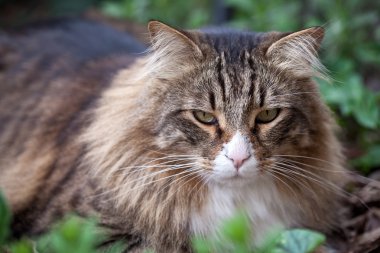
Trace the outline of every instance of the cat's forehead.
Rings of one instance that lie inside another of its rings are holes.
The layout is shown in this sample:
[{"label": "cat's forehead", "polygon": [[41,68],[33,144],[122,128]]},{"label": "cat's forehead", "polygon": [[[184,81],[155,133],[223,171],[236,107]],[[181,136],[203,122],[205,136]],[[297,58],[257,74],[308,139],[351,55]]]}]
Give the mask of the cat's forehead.
[{"label": "cat's forehead", "polygon": [[246,52],[251,53],[265,38],[265,33],[243,32],[225,29],[216,29],[214,30],[208,30],[204,31],[200,37],[201,43],[210,49],[215,53],[220,55],[223,54],[225,58],[228,63],[233,63],[238,62],[241,58]]},{"label": "cat's forehead", "polygon": [[[204,33],[202,39],[202,43],[206,43],[210,51],[205,64],[198,68],[197,75],[191,77],[195,82],[195,86],[200,88],[202,91],[206,88],[211,93],[211,97],[219,98],[219,104],[223,104],[225,110],[227,111],[233,107],[241,106],[245,107],[253,102],[259,106],[263,106],[264,98],[266,91],[259,87],[261,83],[264,85],[269,83],[273,77],[269,76],[265,72],[260,70],[263,62],[255,50],[265,39],[266,34],[262,33],[244,32],[234,32],[221,30],[223,31],[215,31]],[[259,78],[262,82],[257,82]]]}]

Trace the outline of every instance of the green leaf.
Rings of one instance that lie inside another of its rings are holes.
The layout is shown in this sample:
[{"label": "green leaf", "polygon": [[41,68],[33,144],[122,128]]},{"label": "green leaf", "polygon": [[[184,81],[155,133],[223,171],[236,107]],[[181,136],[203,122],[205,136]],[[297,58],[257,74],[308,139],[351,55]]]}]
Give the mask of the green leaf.
[{"label": "green leaf", "polygon": [[225,221],[222,227],[222,233],[225,238],[230,240],[235,243],[243,244],[247,243],[248,240],[251,233],[250,230],[249,226],[250,224],[247,218],[244,214],[239,214],[230,219]]},{"label": "green leaf", "polygon": [[254,253],[276,253],[276,252],[278,249],[278,242],[281,235],[282,230],[275,230],[269,233],[265,236],[265,240],[258,246],[260,247],[255,248]]},{"label": "green leaf", "polygon": [[380,166],[380,144],[376,145],[374,145],[369,147],[365,155],[362,156],[352,161],[352,164],[357,167],[359,167],[362,172],[368,173],[372,167],[379,166]]},{"label": "green leaf", "polygon": [[96,232],[95,226],[96,222],[91,219],[85,220],[75,216],[72,216],[67,218],[62,222],[57,225],[50,233],[43,237],[38,240],[37,245],[37,249],[43,252],[65,253],[69,252],[84,253],[92,253],[95,251],[96,243],[103,240],[103,236]]},{"label": "green leaf", "polygon": [[[117,241],[105,249],[101,248],[101,252],[104,253],[116,253],[125,252],[126,248],[125,242]],[[153,251],[149,250],[145,250],[144,253],[154,253]]]},{"label": "green leaf", "polygon": [[359,124],[370,129],[375,129],[378,125],[379,127],[380,117],[380,112],[376,97],[368,91],[366,93],[360,101],[356,105],[353,112],[355,117]]},{"label": "green leaf", "polygon": [[12,253],[34,253],[33,246],[33,242],[29,240],[24,239],[15,243],[10,246],[11,250]]},{"label": "green leaf", "polygon": [[324,235],[317,232],[312,231],[304,229],[294,229],[285,231],[280,235],[279,242],[278,246],[275,252],[282,253],[310,253],[314,251],[317,247],[324,243],[326,239]]},{"label": "green leaf", "polygon": [[201,238],[197,237],[193,239],[192,242],[193,249],[194,249],[196,253],[208,253],[212,252],[212,246],[211,248],[212,242],[208,240]]},{"label": "green leaf", "polygon": [[7,237],[9,233],[9,229],[11,218],[11,216],[9,208],[7,205],[5,198],[0,191],[0,246],[4,244]]},{"label": "green leaf", "polygon": [[104,2],[103,6],[102,4],[102,9],[105,14],[110,16],[120,18],[124,16],[123,10],[119,4],[112,2]]}]

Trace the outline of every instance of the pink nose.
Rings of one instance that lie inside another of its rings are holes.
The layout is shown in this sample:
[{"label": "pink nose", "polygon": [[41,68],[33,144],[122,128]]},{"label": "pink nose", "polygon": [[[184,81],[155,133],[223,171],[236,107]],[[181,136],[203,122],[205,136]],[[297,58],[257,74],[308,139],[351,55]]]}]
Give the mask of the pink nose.
[{"label": "pink nose", "polygon": [[249,140],[243,135],[238,131],[237,132],[230,141],[230,142],[225,145],[224,148],[225,152],[225,156],[232,161],[235,168],[238,171],[241,166],[243,165],[246,160],[248,160],[251,155],[250,152],[250,148]]},{"label": "pink nose", "polygon": [[227,156],[229,155],[225,156],[232,161],[234,166],[237,169],[235,170],[239,170],[239,169],[244,163],[244,162],[250,158],[250,156],[247,152],[246,154],[240,155],[233,155]]}]

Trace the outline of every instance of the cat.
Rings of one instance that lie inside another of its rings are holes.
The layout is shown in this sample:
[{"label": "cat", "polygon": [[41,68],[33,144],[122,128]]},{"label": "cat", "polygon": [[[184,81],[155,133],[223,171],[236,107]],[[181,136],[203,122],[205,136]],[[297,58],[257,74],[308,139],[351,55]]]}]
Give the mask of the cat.
[{"label": "cat", "polygon": [[191,252],[190,240],[194,235],[205,236],[214,234],[221,222],[243,209],[252,227],[254,242],[260,242],[272,228],[306,227],[327,233],[336,226],[341,187],[347,175],[341,146],[335,134],[337,129],[330,111],[321,99],[313,77],[326,78],[326,72],[317,55],[324,35],[323,27],[315,27],[291,33],[275,32],[258,33],[225,29],[183,30],[174,28],[158,21],[151,21],[148,26],[152,44],[143,54],[145,47],[126,34],[94,22],[76,20],[36,27],[17,32],[4,32],[0,36],[0,187],[9,202],[13,213],[12,232],[14,237],[41,234],[67,213],[98,217],[100,226],[110,234],[110,240],[126,240],[128,252],[141,252],[147,248],[158,252]]}]

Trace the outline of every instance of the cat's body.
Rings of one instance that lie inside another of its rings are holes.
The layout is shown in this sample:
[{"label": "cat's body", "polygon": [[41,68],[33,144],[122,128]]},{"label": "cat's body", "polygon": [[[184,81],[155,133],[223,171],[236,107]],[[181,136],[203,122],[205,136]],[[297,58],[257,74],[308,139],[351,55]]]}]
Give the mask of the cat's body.
[{"label": "cat's body", "polygon": [[[221,221],[244,209],[254,229],[255,239],[259,241],[272,227],[307,227],[327,232],[334,226],[334,207],[337,203],[339,187],[345,176],[342,166],[341,148],[333,133],[334,125],[328,110],[320,100],[316,86],[310,79],[320,67],[315,52],[324,33],[319,27],[292,34],[268,33],[259,34],[228,31],[188,32],[178,31],[157,22],[151,22],[150,27],[154,50],[145,56],[133,53],[144,47],[131,43],[126,34],[118,34],[101,26],[78,22],[70,25],[39,29],[24,33],[0,37],[0,187],[10,202],[14,214],[13,229],[14,235],[41,233],[65,213],[74,211],[84,216],[99,215],[101,224],[109,230],[112,239],[127,239],[131,250],[138,252],[146,248],[152,248],[159,252],[189,252],[189,238],[195,234],[212,234]],[[74,30],[83,25],[93,28]],[[99,28],[97,36],[90,32]]]}]

